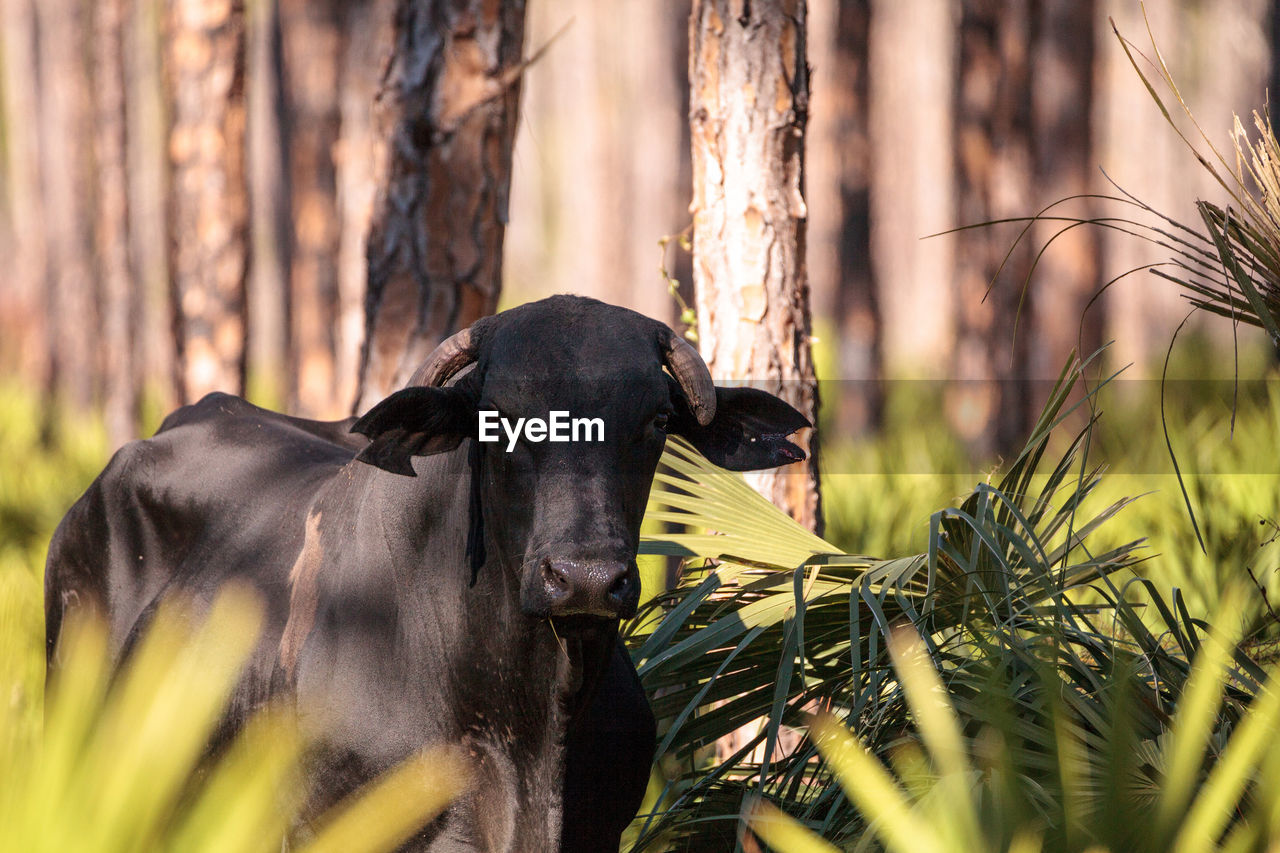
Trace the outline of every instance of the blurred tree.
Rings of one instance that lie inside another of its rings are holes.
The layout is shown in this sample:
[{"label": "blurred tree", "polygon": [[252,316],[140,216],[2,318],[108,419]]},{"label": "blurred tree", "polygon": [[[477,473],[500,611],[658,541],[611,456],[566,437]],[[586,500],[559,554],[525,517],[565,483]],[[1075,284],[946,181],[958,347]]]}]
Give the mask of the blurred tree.
[{"label": "blurred tree", "polygon": [[291,392],[297,374],[289,368],[289,253],[293,223],[287,171],[289,157],[285,141],[286,107],[279,2],[267,0],[247,6],[246,111],[246,161],[249,202],[249,223],[252,258],[247,285],[246,391],[255,401],[282,408],[296,402]]},{"label": "blurred tree", "polygon": [[406,381],[434,346],[450,334],[495,310],[501,286],[502,245],[507,216],[512,146],[517,122],[525,7],[521,0],[399,0],[395,20],[395,48],[379,99],[381,137],[378,194],[367,246],[368,270],[365,327],[357,410],[361,411]]},{"label": "blurred tree", "polygon": [[134,381],[151,413],[169,411],[176,405],[176,345],[168,268],[167,169],[168,132],[162,66],[163,0],[130,0],[124,52],[127,81],[126,99],[129,233],[135,292],[142,302],[134,319],[138,332],[132,341]]},{"label": "blurred tree", "polygon": [[[526,40],[534,44],[555,43],[522,82],[522,130],[517,133],[512,182],[512,228],[506,236],[507,269],[519,274],[506,277],[507,299],[519,301],[565,292],[581,292],[672,322],[678,310],[655,266],[660,238],[680,232],[689,225],[688,58],[689,0],[671,0],[656,4],[647,0],[561,0],[528,5]],[[688,285],[688,253],[673,248],[667,254],[667,271]]]},{"label": "blurred tree", "polygon": [[[1040,0],[1037,8],[1032,65],[1032,120],[1036,205],[1090,192],[1096,159],[1092,148],[1096,4],[1095,0]],[[1086,357],[1102,346],[1103,304],[1095,304],[1086,315],[1083,310],[1098,287],[1100,241],[1097,229],[1081,226],[1063,234],[1037,263],[1028,341],[1034,341],[1029,374],[1036,379],[1055,379],[1073,348]],[[1035,230],[1036,244],[1042,245],[1062,228],[1062,223],[1044,222]],[[1092,202],[1081,199],[1053,213],[1065,212],[1092,216]]]},{"label": "blurred tree", "polygon": [[5,218],[11,251],[5,288],[0,288],[0,355],[6,364],[16,365],[18,373],[44,388],[49,380],[50,345],[46,332],[48,314],[45,308],[46,263],[41,158],[35,0],[0,0],[0,102],[3,106]]},{"label": "blurred tree", "polygon": [[[882,321],[881,332],[885,376],[894,379],[948,376],[955,331],[954,306],[955,240],[952,234],[921,239],[951,227],[955,221],[955,192],[953,123],[957,4],[932,0],[872,0],[868,54],[868,125],[874,165],[871,183],[871,259]],[[813,174],[814,187],[831,181]]]},{"label": "blurred tree", "polygon": [[[804,258],[806,207],[803,191],[804,137],[809,98],[804,0],[768,0],[745,5],[723,0],[694,0],[691,18],[690,68],[694,238],[693,271],[701,352],[716,380],[742,379],[780,396],[816,422],[817,388],[811,355],[809,301]],[[782,469],[749,475],[753,486],[810,529],[821,529],[817,460],[808,430],[797,441],[810,452],[809,460]]]},{"label": "blurred tree", "polygon": [[101,283],[100,306],[102,324],[96,361],[103,374],[103,400],[108,437],[112,446],[119,446],[137,435],[139,391],[135,375],[133,342],[137,336],[141,299],[130,253],[128,186],[126,72],[123,58],[125,27],[128,21],[128,0],[99,0],[93,6],[93,28],[94,162],[97,181],[95,198],[96,264]]},{"label": "blurred tree", "polygon": [[93,122],[88,66],[89,8],[76,0],[41,0],[35,5],[39,37],[37,58],[40,83],[39,126],[45,240],[48,246],[47,302],[50,387],[55,397],[79,410],[88,410],[99,392],[100,373],[95,362],[100,321],[94,273],[91,177]]},{"label": "blurred tree", "polygon": [[334,153],[340,134],[339,69],[345,45],[343,5],[339,0],[280,0],[280,10],[287,117],[285,130],[288,146],[292,230],[289,254],[289,297],[291,410],[306,417],[339,417],[349,411],[351,400],[338,398],[335,373],[338,321],[338,272],[339,226],[336,195],[337,183]]},{"label": "blurred tree", "polygon": [[830,112],[840,146],[838,168],[839,204],[839,230],[835,238],[837,280],[835,298],[840,378],[853,381],[843,386],[838,403],[837,421],[841,435],[876,430],[880,427],[883,402],[883,349],[879,298],[871,264],[870,231],[871,142],[869,132],[869,90],[868,73],[871,0],[837,0],[834,32],[833,79],[842,82],[831,98]]},{"label": "blurred tree", "polygon": [[[1027,214],[1031,207],[1033,171],[1031,90],[1032,4],[1029,0],[962,0],[959,30],[959,50],[955,95],[955,166],[958,177],[956,223],[965,225]],[[950,421],[976,454],[1009,453],[1020,448],[1037,406],[1025,383],[1030,353],[1028,327],[1030,293],[1023,290],[1034,252],[1027,240],[1009,255],[1012,236],[1005,228],[977,228],[958,234],[956,256],[956,336],[952,377],[961,381],[948,391],[947,408]]]},{"label": "blurred tree", "polygon": [[341,135],[336,147],[337,199],[340,234],[337,261],[338,318],[335,334],[338,342],[335,363],[336,397],[348,411],[354,404],[360,371],[361,343],[364,337],[364,306],[368,268],[366,248],[377,188],[375,165],[380,142],[374,119],[375,104],[393,52],[396,0],[357,0],[346,3],[346,43],[340,71],[340,113]]},{"label": "blurred tree", "polygon": [[168,0],[165,51],[171,175],[168,202],[170,231],[169,260],[177,351],[177,388],[182,401],[193,401],[214,390],[243,394],[245,377],[246,283],[248,264],[248,199],[245,160],[245,18],[243,0]]}]

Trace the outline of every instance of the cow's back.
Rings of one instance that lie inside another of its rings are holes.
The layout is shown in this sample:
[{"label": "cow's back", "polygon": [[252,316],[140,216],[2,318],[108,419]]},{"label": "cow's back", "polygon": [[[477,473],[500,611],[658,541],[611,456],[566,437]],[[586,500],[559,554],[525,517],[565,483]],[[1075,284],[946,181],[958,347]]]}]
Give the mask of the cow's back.
[{"label": "cow's back", "polygon": [[65,612],[72,607],[90,607],[110,619],[113,648],[121,650],[142,614],[161,593],[175,588],[200,601],[232,578],[248,581],[263,593],[268,613],[268,634],[282,627],[288,611],[288,569],[302,544],[306,511],[319,489],[351,459],[363,440],[346,432],[350,422],[325,423],[301,420],[273,413],[226,394],[212,394],[169,415],[154,437],[124,445],[62,520],[51,542],[45,577],[48,652],[51,656]]}]

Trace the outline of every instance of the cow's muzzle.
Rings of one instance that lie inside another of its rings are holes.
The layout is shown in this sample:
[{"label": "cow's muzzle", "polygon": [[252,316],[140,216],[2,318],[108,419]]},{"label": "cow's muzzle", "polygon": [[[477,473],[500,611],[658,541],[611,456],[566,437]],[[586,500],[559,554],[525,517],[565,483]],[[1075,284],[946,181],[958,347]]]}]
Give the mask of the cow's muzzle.
[{"label": "cow's muzzle", "polygon": [[557,617],[561,616],[584,615],[616,619],[629,618],[635,614],[638,605],[640,589],[638,571],[633,561],[594,559],[563,559],[544,557],[537,561],[534,577],[530,578],[524,596],[524,609],[532,615]]}]

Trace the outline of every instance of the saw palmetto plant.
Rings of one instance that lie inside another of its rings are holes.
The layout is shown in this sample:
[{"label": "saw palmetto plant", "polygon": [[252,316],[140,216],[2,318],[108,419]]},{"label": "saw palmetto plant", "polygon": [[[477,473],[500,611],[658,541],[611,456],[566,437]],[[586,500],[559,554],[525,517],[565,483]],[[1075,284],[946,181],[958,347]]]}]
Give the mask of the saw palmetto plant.
[{"label": "saw palmetto plant", "polygon": [[[874,839],[873,818],[846,797],[809,724],[819,713],[852,729],[871,755],[900,763],[916,789],[925,783],[924,765],[909,756],[925,722],[908,701],[911,692],[892,664],[893,636],[906,626],[918,634],[951,699],[966,752],[987,762],[970,780],[988,779],[983,796],[1020,819],[998,822],[994,849],[1010,848],[1032,826],[1045,849],[1072,850],[1142,831],[1137,817],[1166,784],[1159,745],[1176,714],[1204,631],[1177,594],[1168,604],[1152,584],[1131,574],[1137,542],[1099,553],[1089,547],[1090,536],[1127,503],[1093,506],[1100,475],[1083,461],[1092,423],[1050,455],[1050,437],[1070,411],[1075,371],[1063,375],[1026,448],[998,483],[981,483],[958,505],[933,515],[927,552],[887,561],[844,553],[790,522],[734,475],[715,470],[678,442],[671,446],[655,487],[659,518],[686,530],[649,539],[646,551],[684,556],[688,567],[679,588],[649,604],[663,618],[637,619],[648,635],[632,637],[638,666],[660,719],[659,794],[650,813],[640,816],[632,849],[731,850],[744,842],[742,817],[761,808],[777,810],[842,848]],[[1266,675],[1241,655],[1220,709],[1210,720],[1215,744],[1222,745]],[[736,753],[717,760],[712,749],[718,739],[752,725]],[[1062,817],[1067,809],[1086,809],[1092,831]],[[1197,766],[1180,768],[1194,789],[1204,772]]]},{"label": "saw palmetto plant", "polygon": [[[1276,803],[1280,752],[1272,735],[1280,719],[1280,668],[1271,668],[1265,685],[1228,735],[1217,725],[1234,678],[1233,652],[1240,637],[1242,596],[1238,586],[1215,622],[1218,626],[1201,644],[1182,695],[1165,728],[1154,739],[1142,733],[1143,712],[1118,704],[1111,712],[1112,740],[1104,744],[1090,744],[1092,723],[1079,717],[1062,697],[1074,692],[1068,683],[1046,692],[1054,742],[1046,753],[1018,750],[1019,732],[991,727],[998,716],[1010,715],[1007,678],[994,680],[989,712],[971,748],[964,730],[975,717],[947,698],[948,691],[918,637],[904,629],[890,640],[890,654],[916,725],[917,738],[892,753],[888,767],[874,756],[874,747],[828,714],[815,719],[811,730],[819,750],[845,793],[867,818],[866,837],[897,853],[1070,850],[1199,851],[1270,849],[1280,835]],[[774,850],[789,853],[835,849],[791,817],[762,801],[753,806],[748,819],[754,833]],[[1038,815],[1031,780],[1048,768],[1055,772],[1053,814]],[[1060,680],[1047,666],[1038,678]],[[1206,751],[1213,764],[1205,774]]]},{"label": "saw palmetto plant", "polygon": [[93,620],[74,622],[63,633],[59,650],[60,666],[51,683],[42,726],[29,726],[20,703],[0,705],[0,849],[28,853],[78,851],[109,853],[146,850],[239,853],[293,849],[314,853],[391,851],[447,806],[465,783],[466,767],[451,753],[436,752],[417,755],[315,823],[315,832],[297,833],[306,792],[300,767],[305,745],[285,710],[262,712],[213,757],[206,753],[240,672],[256,643],[262,607],[250,593],[229,588],[222,593],[205,619],[195,618],[176,605],[162,608],[122,670],[114,674],[104,626]]}]

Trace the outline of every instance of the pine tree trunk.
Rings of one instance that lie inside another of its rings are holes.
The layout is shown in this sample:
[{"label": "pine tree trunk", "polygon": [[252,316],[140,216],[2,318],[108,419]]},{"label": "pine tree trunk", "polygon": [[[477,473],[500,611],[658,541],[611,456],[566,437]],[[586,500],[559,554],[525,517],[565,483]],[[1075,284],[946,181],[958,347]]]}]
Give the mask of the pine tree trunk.
[{"label": "pine tree trunk", "polygon": [[[1039,0],[1034,45],[1032,103],[1035,161],[1036,207],[1089,192],[1096,173],[1092,145],[1094,90],[1094,56],[1096,8],[1095,0]],[[1102,345],[1103,303],[1097,303],[1085,314],[1084,308],[1102,283],[1098,280],[1100,243],[1097,228],[1080,226],[1058,237],[1037,264],[1034,280],[1034,325],[1027,331],[1034,344],[1030,373],[1035,379],[1056,378],[1071,351],[1078,349],[1082,359],[1091,355]],[[1063,223],[1044,222],[1036,230],[1036,245],[1043,245],[1062,228]],[[1092,216],[1094,205],[1086,199],[1070,203],[1063,211],[1082,216]]]},{"label": "pine tree trunk", "polygon": [[[1029,0],[964,0],[960,22],[955,139],[958,182],[956,223],[967,225],[1026,214],[1032,205],[1031,94],[1030,85],[1031,13]],[[1027,240],[1006,260],[1013,234],[1002,228],[979,228],[960,233],[957,238],[956,276],[957,296],[957,335],[954,362],[959,385],[951,389],[946,405],[953,424],[977,455],[1016,452],[1025,438],[1035,403],[1025,382],[1033,291],[1022,294],[1033,251]]]},{"label": "pine tree trunk", "polygon": [[293,378],[291,409],[304,417],[331,418],[345,414],[351,401],[344,408],[336,396],[335,371],[338,317],[337,265],[339,242],[334,152],[339,136],[340,122],[338,78],[344,43],[342,4],[336,0],[281,0],[280,7],[286,101],[292,233],[290,257],[290,373]]},{"label": "pine tree trunk", "polygon": [[953,349],[955,328],[953,287],[955,240],[951,235],[921,239],[955,225],[955,193],[953,123],[957,4],[932,0],[872,0],[868,67],[870,137],[874,142],[874,176],[871,188],[871,258],[880,301],[885,372],[890,379],[943,377]]},{"label": "pine tree trunk", "polygon": [[358,411],[401,386],[440,340],[496,309],[501,283],[502,246],[507,216],[512,146],[517,122],[525,5],[518,0],[497,3],[474,0],[399,0],[396,16],[395,50],[379,101],[381,132],[387,141],[367,249],[368,267],[364,344]]},{"label": "pine tree trunk", "polygon": [[295,374],[290,365],[289,328],[289,262],[293,215],[287,175],[288,157],[285,135],[286,114],[283,64],[278,2],[263,0],[247,7],[246,147],[252,257],[246,295],[247,305],[246,378],[248,395],[285,409],[291,405]]},{"label": "pine tree trunk", "polygon": [[92,112],[87,66],[88,48],[88,7],[77,0],[42,0],[36,5],[39,30],[39,70],[41,82],[40,136],[46,237],[49,250],[49,285],[48,298],[51,389],[56,397],[77,409],[89,409],[100,391],[99,374],[95,363],[97,330],[101,328],[91,259],[93,240],[91,217],[93,180],[91,176]]},{"label": "pine tree trunk", "polygon": [[49,342],[46,324],[49,318],[45,309],[46,267],[43,194],[41,189],[40,98],[36,43],[36,16],[34,0],[0,0],[0,55],[3,59],[0,102],[4,104],[6,203],[13,247],[8,292],[0,295],[3,342],[0,349],[7,363],[11,358],[20,375],[38,387],[46,387],[49,380]]},{"label": "pine tree trunk", "polygon": [[167,173],[168,132],[162,66],[163,21],[165,0],[132,0],[124,54],[128,81],[127,102],[127,139],[131,257],[135,277],[135,320],[139,330],[132,343],[135,387],[141,390],[151,411],[169,412],[177,403],[175,378],[177,362],[168,268]]},{"label": "pine tree trunk", "polygon": [[248,261],[248,210],[245,159],[245,24],[243,0],[169,0],[165,51],[168,105],[170,118],[169,153],[171,172],[168,203],[170,231],[169,260],[178,358],[178,394],[183,401],[194,401],[213,390],[244,393],[246,309],[245,290]]},{"label": "pine tree trunk", "polygon": [[394,42],[395,0],[360,0],[347,4],[345,21],[346,45],[340,72],[340,118],[341,136],[336,146],[337,200],[340,233],[337,263],[338,313],[335,368],[336,396],[346,412],[354,408],[359,380],[367,273],[367,243],[377,189],[375,163],[385,161],[385,141],[379,138],[374,120],[375,102],[388,69]]},{"label": "pine tree trunk", "polygon": [[97,180],[96,231],[97,267],[101,282],[102,329],[97,361],[104,373],[104,411],[109,441],[117,447],[137,436],[138,395],[133,362],[133,341],[138,332],[135,293],[135,278],[130,256],[127,149],[126,74],[123,60],[124,30],[128,18],[126,0],[98,0],[93,7],[94,102],[96,122],[94,137]]},{"label": "pine tree trunk", "polygon": [[[816,422],[817,390],[810,350],[810,322],[805,262],[804,138],[808,100],[805,30],[806,4],[801,0],[737,3],[727,0],[694,0],[690,26],[690,57],[694,259],[693,264],[700,350],[716,380],[740,379],[777,394]],[[811,453],[808,461],[751,476],[753,486],[810,529],[821,528],[816,453],[807,430],[797,440]]]},{"label": "pine tree trunk", "polygon": [[[869,132],[869,40],[871,16],[871,0],[826,0],[833,8],[827,11],[829,26],[827,58],[815,61],[814,101],[815,105],[812,137],[820,136],[828,177],[810,182],[811,209],[819,212],[819,192],[825,196],[824,238],[811,241],[811,250],[821,243],[827,251],[821,268],[834,292],[830,296],[840,379],[838,399],[827,399],[827,405],[835,405],[838,434],[846,436],[877,429],[881,421],[883,356],[879,298],[871,265],[871,142]],[[809,267],[815,278],[819,275],[819,258],[811,257]],[[817,214],[810,227],[817,228]],[[817,176],[816,164],[809,177]]]}]

